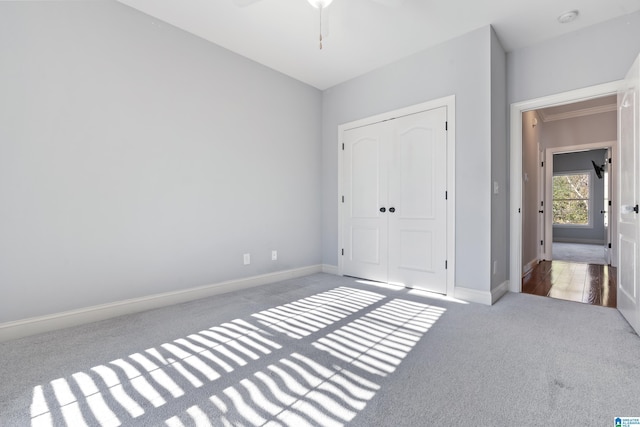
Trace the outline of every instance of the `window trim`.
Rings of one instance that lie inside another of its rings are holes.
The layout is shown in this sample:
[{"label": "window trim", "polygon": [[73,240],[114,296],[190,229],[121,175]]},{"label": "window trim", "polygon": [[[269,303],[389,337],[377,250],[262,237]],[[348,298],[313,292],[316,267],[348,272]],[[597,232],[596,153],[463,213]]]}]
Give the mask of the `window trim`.
[{"label": "window trim", "polygon": [[[553,203],[556,201],[553,197],[553,184],[551,193],[552,197],[551,207],[552,211],[551,217],[552,221],[552,227],[563,228],[592,229],[594,228],[593,219],[593,209],[594,203],[593,199],[594,187],[594,178],[595,178],[593,170],[586,169],[584,170],[560,171],[552,173],[552,181],[556,176],[575,175],[589,175],[589,198],[587,199],[588,207],[587,205],[588,213],[588,224],[557,224],[553,222]],[[575,200],[581,200],[580,198]]]}]

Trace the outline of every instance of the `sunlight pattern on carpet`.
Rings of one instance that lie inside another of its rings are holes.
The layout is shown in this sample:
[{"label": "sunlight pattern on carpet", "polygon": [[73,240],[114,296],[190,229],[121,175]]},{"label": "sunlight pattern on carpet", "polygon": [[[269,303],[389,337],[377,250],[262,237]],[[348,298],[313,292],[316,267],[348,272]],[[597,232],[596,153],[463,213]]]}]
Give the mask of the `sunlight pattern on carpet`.
[{"label": "sunlight pattern on carpet", "polygon": [[301,338],[318,331],[382,299],[382,295],[376,293],[359,290],[352,290],[345,288],[338,288],[277,307],[252,314],[256,318],[260,319],[260,323],[278,332],[283,333],[292,338]]},{"label": "sunlight pattern on carpet", "polygon": [[309,426],[313,425],[340,426],[352,420],[367,404],[381,387],[379,380],[391,374],[444,312],[443,308],[401,299],[394,299],[369,291],[341,287],[256,313],[245,319],[237,319],[91,368],[34,387],[30,412],[32,426],[117,426],[133,422],[143,423],[164,419],[167,426],[180,427],[191,425]]}]

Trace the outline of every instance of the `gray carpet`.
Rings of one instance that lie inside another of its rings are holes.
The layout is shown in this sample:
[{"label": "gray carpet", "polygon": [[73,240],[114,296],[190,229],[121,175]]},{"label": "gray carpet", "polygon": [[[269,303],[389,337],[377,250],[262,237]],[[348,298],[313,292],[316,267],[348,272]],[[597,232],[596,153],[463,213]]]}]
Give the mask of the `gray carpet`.
[{"label": "gray carpet", "polygon": [[52,425],[283,426],[327,425],[380,426],[470,425],[479,426],[543,426],[556,425],[611,426],[616,416],[637,416],[640,412],[640,340],[616,310],[521,294],[508,294],[492,307],[434,299],[405,289],[380,287],[346,278],[321,274],[0,344],[0,426]]},{"label": "gray carpet", "polygon": [[553,260],[569,261],[574,262],[594,264],[605,265],[605,257],[603,245],[585,244],[567,243],[553,242],[552,247],[552,256]]}]

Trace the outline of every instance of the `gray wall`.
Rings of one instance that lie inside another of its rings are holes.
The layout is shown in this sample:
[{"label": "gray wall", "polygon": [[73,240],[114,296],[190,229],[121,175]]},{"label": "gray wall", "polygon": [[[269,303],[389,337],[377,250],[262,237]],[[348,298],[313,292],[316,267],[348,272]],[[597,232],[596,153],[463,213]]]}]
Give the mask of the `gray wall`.
[{"label": "gray wall", "polygon": [[535,45],[510,52],[507,56],[508,95],[509,103],[527,100],[618,80],[623,78],[640,51],[640,11],[601,24],[585,28]]},{"label": "gray wall", "polygon": [[491,201],[491,259],[497,268],[491,267],[492,271],[491,288],[493,289],[508,280],[508,226],[508,191],[507,180],[508,161],[507,118],[506,67],[506,54],[493,29],[491,29],[491,166],[492,182],[498,184],[498,194],[493,193]]},{"label": "gray wall", "polygon": [[[604,179],[600,179],[593,173],[591,178],[593,191],[592,208],[592,227],[571,227],[553,226],[553,241],[583,243],[595,243],[604,244],[605,237],[604,222],[604,216],[600,213],[604,208]],[[582,152],[555,154],[553,158],[553,172],[558,173],[562,172],[593,171],[591,161],[595,161],[598,165],[602,164],[606,154],[606,150],[590,150]]]},{"label": "gray wall", "polygon": [[455,94],[456,100],[456,285],[486,291],[490,290],[491,220],[491,182],[492,178],[491,155],[491,46],[490,37],[491,29],[487,26],[327,90],[323,94],[323,260],[325,264],[338,265],[338,125],[388,111]]},{"label": "gray wall", "polygon": [[541,129],[541,140],[543,148],[554,148],[615,141],[617,140],[617,111],[603,113],[580,117],[542,123]]},{"label": "gray wall", "polygon": [[[321,263],[321,92],[115,2],[0,2],[0,265],[0,322],[8,321],[275,271]],[[242,253],[252,253],[252,265],[242,266]],[[279,250],[279,261],[270,261],[270,250]]]}]

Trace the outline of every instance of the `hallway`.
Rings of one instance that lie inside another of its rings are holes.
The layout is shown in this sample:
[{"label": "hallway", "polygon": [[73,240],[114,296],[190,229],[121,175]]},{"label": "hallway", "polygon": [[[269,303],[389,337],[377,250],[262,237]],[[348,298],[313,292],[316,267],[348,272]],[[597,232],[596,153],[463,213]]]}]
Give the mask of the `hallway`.
[{"label": "hallway", "polygon": [[615,308],[617,304],[616,296],[617,280],[617,273],[616,268],[611,266],[561,261],[543,261],[525,274],[522,280],[522,292],[531,294],[601,306]]}]

